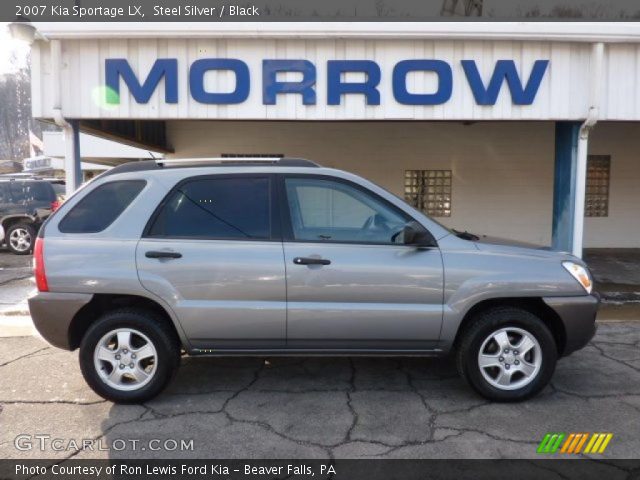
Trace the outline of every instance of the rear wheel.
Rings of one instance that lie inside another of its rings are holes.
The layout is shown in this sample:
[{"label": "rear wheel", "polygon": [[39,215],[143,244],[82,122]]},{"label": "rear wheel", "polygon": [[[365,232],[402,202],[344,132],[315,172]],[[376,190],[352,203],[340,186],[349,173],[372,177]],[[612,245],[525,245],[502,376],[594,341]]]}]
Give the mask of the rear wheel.
[{"label": "rear wheel", "polygon": [[180,358],[179,343],[173,331],[162,319],[151,312],[140,310],[123,309],[107,313],[88,329],[80,344],[80,367],[86,381],[97,394],[109,400],[119,403],[139,403],[151,399],[162,391],[176,372]]},{"label": "rear wheel", "polygon": [[489,399],[499,401],[517,401],[529,398],[537,394],[548,384],[555,369],[557,358],[557,348],[553,336],[542,320],[529,311],[514,307],[499,307],[478,314],[462,334],[457,351],[457,366],[462,377],[480,394]]},{"label": "rear wheel", "polygon": [[7,246],[12,253],[19,255],[26,255],[32,253],[37,232],[34,226],[28,223],[18,223],[9,227],[6,233],[6,242]]}]

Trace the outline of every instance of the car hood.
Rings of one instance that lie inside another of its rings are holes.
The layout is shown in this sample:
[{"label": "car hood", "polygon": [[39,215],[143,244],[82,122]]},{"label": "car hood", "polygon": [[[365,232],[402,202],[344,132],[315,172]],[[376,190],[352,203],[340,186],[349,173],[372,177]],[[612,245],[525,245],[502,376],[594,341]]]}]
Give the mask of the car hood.
[{"label": "car hood", "polygon": [[521,241],[514,240],[500,237],[496,237],[484,235],[477,235],[481,238],[473,242],[479,245],[484,245],[507,246],[538,250],[546,250],[551,251],[550,247],[543,246]]},{"label": "car hood", "polygon": [[479,250],[484,251],[503,254],[534,256],[534,257],[565,260],[570,260],[582,264],[583,262],[575,257],[570,252],[552,250],[551,247],[538,245],[530,243],[508,239],[483,235],[479,235],[479,240],[473,240]]}]

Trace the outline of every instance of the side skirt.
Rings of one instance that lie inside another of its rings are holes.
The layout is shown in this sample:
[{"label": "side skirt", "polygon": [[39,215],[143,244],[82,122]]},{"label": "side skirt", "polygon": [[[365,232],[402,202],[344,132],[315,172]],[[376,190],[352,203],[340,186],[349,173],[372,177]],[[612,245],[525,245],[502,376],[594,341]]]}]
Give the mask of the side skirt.
[{"label": "side skirt", "polygon": [[361,356],[384,357],[393,356],[416,357],[437,357],[445,355],[444,351],[440,349],[418,350],[381,350],[359,349],[194,349],[186,353],[193,356],[307,356],[322,357],[345,356]]}]

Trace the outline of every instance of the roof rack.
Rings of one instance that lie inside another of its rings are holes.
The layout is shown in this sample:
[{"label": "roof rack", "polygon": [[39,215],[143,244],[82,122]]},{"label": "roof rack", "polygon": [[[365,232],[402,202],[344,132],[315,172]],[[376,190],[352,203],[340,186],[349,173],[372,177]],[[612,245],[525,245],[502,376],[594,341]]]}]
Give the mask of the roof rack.
[{"label": "roof rack", "polygon": [[319,168],[318,164],[309,160],[299,158],[277,157],[213,157],[209,158],[158,159],[154,161],[159,167],[172,166],[182,166],[206,164],[213,165],[222,165],[236,166],[243,165],[247,166],[258,165],[268,165],[288,167],[306,167]]},{"label": "roof rack", "polygon": [[309,160],[298,158],[262,157],[248,158],[198,158],[176,159],[167,159],[145,160],[135,162],[126,162],[106,171],[99,176],[102,178],[116,174],[130,172],[137,172],[155,170],[169,167],[178,168],[201,166],[263,166],[268,165],[286,167],[303,167],[320,168],[318,164]]}]

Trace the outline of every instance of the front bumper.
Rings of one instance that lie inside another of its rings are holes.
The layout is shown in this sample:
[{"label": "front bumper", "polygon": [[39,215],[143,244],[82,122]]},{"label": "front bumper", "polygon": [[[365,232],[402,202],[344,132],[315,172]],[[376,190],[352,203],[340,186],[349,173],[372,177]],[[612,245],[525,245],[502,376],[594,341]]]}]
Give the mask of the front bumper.
[{"label": "front bumper", "polygon": [[93,295],[89,294],[66,293],[40,292],[28,300],[31,317],[36,328],[43,338],[52,345],[67,350],[72,350],[69,332],[72,321],[75,316],[82,307],[91,301]]},{"label": "front bumper", "polygon": [[563,324],[566,337],[562,355],[567,355],[586,346],[595,334],[597,328],[595,322],[597,312],[600,301],[599,295],[595,293],[590,295],[577,296],[573,297],[547,297],[543,298],[544,302],[553,309],[561,320]]}]

